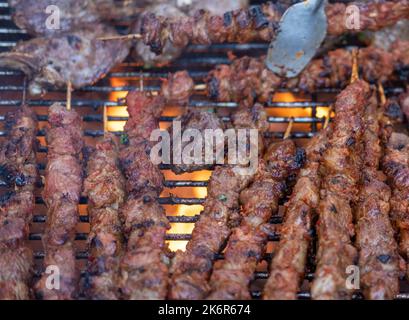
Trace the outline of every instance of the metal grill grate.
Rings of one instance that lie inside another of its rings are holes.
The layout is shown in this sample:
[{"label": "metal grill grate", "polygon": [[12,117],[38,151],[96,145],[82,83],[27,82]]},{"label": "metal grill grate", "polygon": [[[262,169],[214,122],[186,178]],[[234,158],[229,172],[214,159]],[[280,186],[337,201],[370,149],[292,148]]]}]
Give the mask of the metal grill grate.
[{"label": "metal grill grate", "polygon": [[[160,78],[166,77],[168,73],[180,69],[187,69],[198,85],[210,68],[221,63],[230,63],[226,54],[230,51],[237,55],[257,55],[267,50],[267,44],[251,43],[249,44],[225,44],[209,46],[197,45],[189,46],[183,56],[169,66],[144,70],[140,64],[128,61],[120,64],[104,79],[95,85],[85,87],[73,93],[72,106],[81,113],[84,124],[84,133],[88,144],[93,145],[97,137],[103,136],[103,107],[105,106],[113,110],[124,108],[124,99],[113,99],[113,93],[123,93],[132,90],[138,90],[139,80],[142,76],[145,82],[144,91],[159,91]],[[309,96],[302,95],[297,91],[291,91],[291,101],[280,100],[282,95],[267,104],[271,129],[265,137],[276,139],[281,139],[288,122],[293,118],[294,122],[294,130],[291,136],[301,145],[319,130],[324,121],[322,114],[334,100],[335,95],[340,90],[333,88],[319,91]],[[158,201],[165,206],[171,224],[192,224],[198,220],[198,214],[190,215],[175,215],[173,208],[178,205],[194,206],[202,204],[205,198],[173,196],[172,191],[181,188],[206,188],[207,180],[174,179],[165,181],[166,192]],[[4,121],[6,112],[20,106],[23,89],[23,76],[21,72],[10,70],[0,69],[0,123]],[[65,92],[53,91],[40,99],[29,97],[27,103],[36,109],[40,124],[39,139],[41,143],[38,154],[40,175],[45,167],[44,163],[47,150],[44,139],[44,126],[47,119],[47,107],[57,101],[65,101]],[[12,22],[7,2],[0,0],[0,52],[10,50],[18,40],[28,39],[26,32],[18,29]],[[44,256],[41,243],[42,228],[46,219],[44,203],[40,195],[42,186],[38,185],[36,202],[38,211],[34,217],[29,239],[33,245],[37,266],[37,275],[41,271]],[[80,201],[80,213],[78,231],[76,236],[78,266],[83,269],[88,255],[85,244],[89,227],[86,212],[87,199],[82,197]],[[200,91],[196,93],[189,103],[190,107],[204,108],[219,112],[224,121],[228,121],[229,117],[223,115],[223,111],[237,107],[236,103],[219,103],[207,100]],[[255,282],[252,286],[252,298],[260,297],[260,283],[269,276],[265,268],[255,273]],[[190,233],[168,233],[166,240],[171,241],[186,241],[190,239]],[[404,282],[402,286],[403,292],[396,298],[409,300],[409,285]],[[126,121],[128,117],[121,115],[107,115],[108,122]],[[400,87],[386,88],[387,95],[400,94],[404,89]],[[311,262],[305,278],[307,282],[313,279],[314,266]],[[176,114],[160,117],[163,123],[170,123]],[[310,295],[307,289],[299,294],[299,299],[309,299]],[[271,223],[278,226],[282,221],[282,217],[272,217]],[[268,238],[272,242],[278,241],[280,236],[278,232]],[[263,259],[267,261],[271,260],[272,254],[270,249]],[[0,130],[0,138],[8,135],[4,130]],[[168,171],[170,167],[163,165],[161,169]],[[220,254],[215,258],[222,259],[224,255]],[[116,130],[115,134],[120,135],[121,131]],[[363,298],[358,294],[355,298]],[[288,91],[280,90],[282,94]]]}]

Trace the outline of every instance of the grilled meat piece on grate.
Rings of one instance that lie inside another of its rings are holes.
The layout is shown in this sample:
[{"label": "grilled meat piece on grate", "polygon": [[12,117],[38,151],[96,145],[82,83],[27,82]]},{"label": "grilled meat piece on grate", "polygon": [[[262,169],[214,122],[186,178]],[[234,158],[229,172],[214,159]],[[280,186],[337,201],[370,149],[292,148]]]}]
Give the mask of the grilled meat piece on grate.
[{"label": "grilled meat piece on grate", "polygon": [[127,182],[128,196],[121,210],[121,218],[123,222],[125,236],[127,240],[126,249],[120,265],[120,287],[123,299],[166,299],[168,284],[168,268],[167,247],[165,241],[166,232],[170,227],[164,209],[158,204],[157,200],[163,188],[163,175],[157,166],[152,163],[149,155],[151,146],[147,140],[154,129],[159,128],[159,118],[164,106],[165,99],[161,96],[153,97],[141,92],[130,92],[127,98],[128,112],[130,117],[125,127],[125,132],[128,137],[128,143],[120,153],[120,158]]},{"label": "grilled meat piece on grate", "polygon": [[[239,170],[240,166],[234,165],[217,166],[210,178],[204,208],[192,233],[192,238],[188,243],[185,252],[177,252],[170,270],[171,276],[169,293],[168,297],[172,299],[203,299],[208,295],[210,288],[208,281],[215,256],[220,250],[234,227],[238,226],[241,220],[239,199],[240,193],[253,179],[255,172],[250,172],[246,175]],[[244,105],[236,111],[243,115],[235,120],[236,129],[258,129],[263,130],[268,128],[264,109],[259,106],[245,109]],[[258,144],[255,150],[263,150]]]},{"label": "grilled meat piece on grate", "polygon": [[102,141],[97,144],[96,149],[89,160],[87,170],[88,175],[84,183],[84,190],[89,202],[90,232],[88,238],[90,249],[90,255],[88,263],[89,282],[89,286],[87,294],[90,299],[103,299],[116,300],[120,297],[119,292],[118,280],[119,274],[119,265],[123,249],[123,244],[122,227],[119,214],[119,210],[124,201],[125,195],[125,181],[119,168],[118,151],[118,147],[115,141],[115,137],[109,134]]},{"label": "grilled meat piece on grate", "polygon": [[194,84],[193,80],[186,71],[179,71],[173,74],[169,74],[168,78],[163,80],[161,88],[161,92],[167,102],[168,103],[172,103],[185,105],[188,103],[189,99],[193,92],[194,88]]},{"label": "grilled meat piece on grate", "polygon": [[45,184],[43,191],[43,198],[48,209],[45,233],[42,240],[45,251],[44,268],[53,267],[52,272],[59,272],[60,278],[60,289],[47,287],[47,280],[50,274],[44,273],[35,287],[37,297],[43,299],[62,300],[75,298],[79,275],[75,266],[75,253],[73,245],[78,217],[78,205],[82,187],[83,172],[81,162],[83,143],[81,119],[76,111],[67,109],[58,103],[50,106],[48,119],[50,126],[47,132],[47,140],[48,148]]},{"label": "grilled meat piece on grate", "polygon": [[327,126],[308,143],[306,150],[306,156],[307,162],[304,168],[300,172],[290,200],[286,203],[285,208],[284,222],[280,234],[280,241],[277,248],[274,252],[274,256],[270,266],[270,275],[264,288],[263,299],[270,300],[292,300],[296,299],[305,272],[308,250],[310,246],[311,238],[310,233],[314,216],[319,204],[320,195],[319,192],[321,184],[320,165],[322,156],[328,145],[328,140],[331,133],[331,126]]},{"label": "grilled meat piece on grate", "polygon": [[90,26],[68,31],[62,34],[46,37],[42,37],[20,42],[10,52],[0,53],[0,66],[16,69],[23,71],[30,78],[29,90],[32,95],[44,94],[49,88],[64,88],[69,80],[74,88],[80,88],[94,83],[108,73],[112,67],[123,60],[129,54],[129,45],[122,41],[101,41],[96,39],[103,35],[116,35],[116,31],[111,27],[101,24],[95,24]]},{"label": "grilled meat piece on grate", "polygon": [[278,212],[278,202],[284,194],[286,178],[295,173],[302,165],[302,158],[293,141],[287,140],[271,144],[264,155],[264,160],[260,160],[258,171],[249,187],[241,191],[240,198],[243,219],[240,225],[233,229],[224,252],[224,259],[215,263],[214,269],[210,281],[211,290],[208,299],[233,300],[250,299],[249,286],[250,282],[253,278],[256,267],[262,256],[269,232],[267,221]]},{"label": "grilled meat piece on grate", "polygon": [[[314,92],[322,88],[346,87],[350,78],[352,67],[352,54],[346,49],[337,49],[329,52],[323,59],[314,59],[298,77],[287,79],[279,77],[265,67],[264,57],[258,58],[243,57],[232,61],[232,65],[219,65],[209,73],[206,80],[208,96],[219,101],[241,101],[249,96],[256,96],[260,102],[267,102],[279,88],[296,89],[308,92]],[[371,82],[390,80],[397,77],[396,73],[408,62],[401,57],[407,42],[400,42],[395,44],[394,49],[390,52],[374,47],[361,49],[359,55],[359,65],[364,79]]]},{"label": "grilled meat piece on grate", "polygon": [[391,190],[385,182],[386,176],[379,169],[379,165],[382,155],[382,150],[379,137],[380,133],[379,111],[377,104],[376,97],[372,97],[366,108],[365,115],[365,125],[363,158],[364,162],[363,179],[356,209],[356,230],[357,236],[356,245],[359,250],[359,263],[361,284],[365,298],[374,300],[394,299],[399,292],[399,266],[400,258],[398,252],[398,247],[394,237],[394,232],[389,217]]},{"label": "grilled meat piece on grate", "polygon": [[335,105],[335,115],[333,133],[329,140],[329,145],[322,158],[322,171],[324,177],[322,181],[320,203],[318,210],[319,218],[317,224],[318,242],[317,267],[311,291],[312,299],[347,299],[351,298],[353,291],[346,286],[347,275],[346,271],[348,266],[354,265],[354,261],[357,257],[357,252],[351,242],[351,238],[355,232],[353,222],[352,206],[357,203],[360,182],[362,175],[362,162],[361,157],[364,128],[363,116],[369,93],[369,85],[362,80],[358,80],[346,88],[337,98]]},{"label": "grilled meat piece on grate", "polygon": [[[399,236],[399,250],[402,256],[408,259],[409,257],[409,216],[408,212],[409,204],[409,183],[409,137],[405,134],[393,132],[390,137],[385,147],[385,154],[382,163],[384,172],[386,173],[392,189],[392,196],[390,201],[391,207],[391,212],[390,214],[392,222]],[[407,277],[409,278],[409,269],[408,267]]]},{"label": "grilled meat piece on grate", "polygon": [[[208,45],[214,43],[234,42],[243,43],[262,41],[271,41],[277,33],[278,24],[284,12],[283,6],[270,3],[259,5],[227,12],[222,15],[213,15],[209,12],[204,10],[198,10],[192,16],[184,18],[167,18],[151,13],[144,16],[140,30],[145,44],[150,46],[152,51],[158,54],[162,52],[165,45],[169,42],[176,47],[185,47],[190,43]],[[409,2],[405,0],[397,1],[387,1],[379,3],[356,3],[360,11],[360,31],[365,30],[375,31],[394,24],[401,19],[409,17]],[[345,22],[346,4],[328,4],[326,10],[328,21],[328,34],[336,36],[357,31],[348,29]]]},{"label": "grilled meat piece on grate", "polygon": [[5,118],[5,126],[8,132],[8,137],[0,149],[1,178],[5,185],[12,187],[13,191],[4,195],[0,204],[0,300],[30,299],[31,295],[29,285],[32,276],[33,258],[32,252],[25,240],[28,235],[30,224],[32,220],[35,206],[34,190],[38,175],[36,163],[37,131],[37,117],[33,110],[23,104],[17,111],[8,113]]}]

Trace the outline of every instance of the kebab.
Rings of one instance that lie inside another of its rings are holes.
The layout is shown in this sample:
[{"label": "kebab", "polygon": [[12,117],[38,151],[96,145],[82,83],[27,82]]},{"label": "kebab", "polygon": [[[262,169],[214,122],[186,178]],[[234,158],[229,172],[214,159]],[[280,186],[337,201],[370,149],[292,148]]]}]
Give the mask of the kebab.
[{"label": "kebab", "polygon": [[32,95],[36,95],[43,94],[51,88],[65,88],[68,81],[71,81],[74,88],[80,88],[84,86],[92,84],[107,74],[110,69],[125,59],[129,52],[129,45],[123,42],[103,42],[95,39],[102,34],[116,34],[116,29],[99,23],[86,27],[87,26],[58,35],[40,37],[18,43],[11,52],[0,53],[0,66],[20,70],[26,74],[29,79],[29,90]]},{"label": "kebab", "polygon": [[96,149],[89,160],[87,169],[88,175],[84,183],[84,191],[88,198],[89,203],[90,231],[88,239],[90,250],[90,255],[88,265],[88,297],[93,299],[112,300],[116,300],[120,297],[118,283],[120,258],[123,252],[123,246],[122,227],[119,215],[119,209],[123,204],[125,196],[125,192],[124,188],[125,182],[119,167],[118,152],[118,146],[113,135],[106,133],[104,139],[96,145]]},{"label": "kebab", "polygon": [[365,110],[365,125],[363,158],[364,162],[363,177],[356,213],[356,245],[359,250],[359,263],[361,283],[364,295],[368,299],[375,300],[394,299],[399,292],[399,260],[398,247],[394,237],[394,232],[389,217],[391,190],[385,182],[386,178],[379,169],[379,164],[382,154],[379,136],[380,132],[379,113],[377,106],[376,96],[373,95]]},{"label": "kebab", "polygon": [[[209,45],[209,44],[230,42],[243,43],[265,41],[269,42],[277,35],[278,24],[284,12],[283,6],[268,2],[264,4],[227,12],[222,15],[213,15],[207,11],[201,9],[191,16],[186,18],[167,18],[150,13],[145,15],[139,29],[133,34],[119,38],[124,39],[141,38],[145,44],[150,46],[153,52],[160,54],[165,46],[169,41],[174,47],[186,47],[189,43]],[[356,3],[359,9],[360,17],[360,31],[365,30],[375,31],[394,24],[399,20],[409,17],[409,2],[405,0],[398,1],[385,1],[378,3]],[[345,22],[345,18],[347,10],[347,5],[342,3],[327,4],[326,10],[328,25],[328,34],[335,36],[358,31],[349,29]],[[106,40],[118,38],[108,36]]]},{"label": "kebab", "polygon": [[366,102],[370,92],[368,83],[358,79],[357,57],[354,55],[352,82],[337,98],[335,105],[335,115],[333,133],[329,140],[329,145],[322,158],[322,169],[323,175],[319,208],[318,207],[319,219],[317,223],[318,242],[317,265],[311,291],[312,299],[347,299],[352,297],[352,290],[346,286],[347,267],[353,265],[357,255],[357,251],[353,245],[351,239],[355,232],[353,222],[352,206],[357,203],[362,164],[361,156],[364,128],[363,120]]},{"label": "kebab", "polygon": [[324,129],[311,140],[306,149],[306,165],[301,170],[289,201],[285,205],[284,223],[280,233],[280,241],[277,248],[274,252],[274,256],[270,266],[270,274],[263,291],[263,299],[268,300],[295,300],[304,276],[307,259],[308,250],[311,242],[311,238],[310,234],[315,213],[318,208],[320,196],[319,192],[321,185],[321,178],[320,169],[322,156],[328,145],[328,140],[331,134],[332,127],[328,125],[331,113],[330,108]]},{"label": "kebab", "polygon": [[[259,162],[258,170],[251,185],[240,193],[241,213],[243,217],[240,226],[233,229],[224,252],[224,259],[216,263],[210,279],[210,292],[208,299],[228,300],[235,299],[250,299],[249,286],[250,282],[253,278],[255,269],[263,253],[263,248],[267,241],[270,231],[267,223],[271,216],[278,212],[278,202],[284,194],[286,178],[293,174],[302,166],[303,158],[303,152],[297,149],[293,141],[287,139],[290,134],[286,134],[284,141],[274,143],[268,147],[263,159]],[[291,130],[291,121],[289,127]]]},{"label": "kebab", "polygon": [[32,251],[26,242],[35,205],[34,191],[38,176],[36,164],[36,145],[37,121],[36,114],[24,104],[17,111],[6,114],[5,123],[9,134],[7,140],[0,149],[1,176],[3,184],[14,189],[4,195],[3,194],[0,209],[0,300],[26,300],[31,298],[30,286],[33,264],[33,255]]},{"label": "kebab", "polygon": [[[74,240],[78,215],[78,205],[82,187],[82,171],[81,158],[83,143],[81,119],[77,112],[71,109],[70,101],[68,97],[67,109],[57,102],[50,107],[48,120],[50,125],[47,135],[48,152],[47,156],[48,160],[46,168],[45,183],[43,191],[43,198],[48,210],[45,232],[42,240],[45,252],[44,265],[47,271],[48,266],[53,266],[53,273],[57,270],[60,276],[60,289],[50,288],[47,284],[47,278],[51,275],[44,272],[35,286],[37,299],[67,300],[75,298],[79,277],[75,264]],[[68,84],[69,89],[70,93],[70,84]]]},{"label": "kebab", "polygon": [[[221,249],[234,227],[238,226],[241,220],[239,199],[241,191],[252,181],[254,174],[244,175],[239,171],[235,165],[216,166],[210,178],[207,190],[208,194],[199,221],[195,223],[195,228],[184,252],[177,251],[170,270],[171,276],[168,298],[173,299],[205,299],[210,289],[208,282],[215,256]],[[262,131],[267,129],[265,110],[257,105],[250,109],[245,105],[238,109],[240,116],[232,119],[234,128],[247,129],[255,128]],[[260,146],[252,146],[257,148]]]}]

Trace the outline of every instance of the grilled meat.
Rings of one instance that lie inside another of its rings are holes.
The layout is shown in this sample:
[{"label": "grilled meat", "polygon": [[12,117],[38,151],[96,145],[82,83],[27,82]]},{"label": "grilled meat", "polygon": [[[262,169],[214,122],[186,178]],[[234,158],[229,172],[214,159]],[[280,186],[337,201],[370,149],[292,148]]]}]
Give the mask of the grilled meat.
[{"label": "grilled meat", "polygon": [[[150,13],[144,16],[140,30],[145,44],[150,46],[152,51],[158,54],[162,52],[165,45],[170,42],[177,47],[186,47],[189,43],[198,44],[206,44],[230,42],[244,43],[262,41],[271,41],[277,33],[278,24],[284,11],[283,6],[270,3],[254,6],[224,13],[224,15],[214,15],[204,10],[199,10],[189,18],[167,18]],[[393,25],[398,21],[409,16],[409,2],[405,0],[397,1],[389,1],[368,4],[356,3],[360,10],[360,30],[378,30],[384,27]],[[328,21],[328,35],[340,35],[357,31],[348,29],[345,23],[346,4],[328,4],[326,10]]]},{"label": "grilled meat", "polygon": [[84,190],[89,202],[90,232],[88,239],[90,248],[90,254],[88,266],[89,277],[89,285],[88,296],[92,299],[104,299],[115,300],[119,298],[119,292],[118,283],[120,258],[123,250],[122,228],[119,215],[119,209],[124,201],[125,195],[125,181],[119,168],[118,153],[118,149],[113,136],[109,135],[104,140],[97,144],[96,149],[88,162],[88,175],[84,183]]},{"label": "grilled meat", "polygon": [[409,120],[409,87],[405,90],[407,91],[403,94],[402,95],[400,99],[400,103],[402,110],[405,115],[407,120]]},{"label": "grilled meat", "polygon": [[[172,275],[170,282],[170,289],[168,297],[172,299],[204,299],[211,289],[208,282],[215,256],[221,249],[226,240],[229,236],[232,228],[237,227],[241,220],[239,199],[240,193],[253,180],[254,172],[247,175],[241,173],[238,166],[230,165],[217,167],[212,173],[207,190],[208,194],[199,220],[196,224],[192,234],[192,238],[188,243],[185,252],[177,252],[170,271]],[[237,129],[266,128],[265,113],[257,106],[253,109],[239,109],[243,117],[241,122],[236,118]],[[256,150],[259,150],[259,146],[255,146]]]},{"label": "grilled meat", "polygon": [[[314,59],[298,77],[287,79],[279,77],[265,67],[264,57],[256,58],[244,57],[233,61],[231,65],[219,65],[209,73],[206,80],[208,96],[219,101],[241,101],[250,96],[256,96],[260,102],[268,101],[278,88],[297,89],[308,92],[314,92],[318,89],[333,87],[345,87],[348,83],[351,74],[352,64],[352,53],[344,49],[337,49],[328,53],[323,59]],[[390,52],[374,47],[370,47],[360,50],[359,59],[359,64],[362,70],[362,75],[365,80],[372,82],[390,80],[397,77],[395,72],[401,70],[407,61],[403,58],[407,42],[400,42],[395,44],[394,49]]]},{"label": "grilled meat", "polygon": [[127,43],[122,41],[101,41],[96,39],[103,35],[115,35],[116,31],[111,27],[100,24],[94,24],[94,25],[66,32],[62,34],[46,37],[40,37],[18,43],[12,51],[0,54],[0,66],[16,69],[23,71],[30,78],[29,90],[32,95],[44,94],[49,88],[64,88],[69,80],[71,81],[74,88],[80,88],[94,83],[105,75],[114,66],[125,58],[129,52],[129,47]]},{"label": "grilled meat", "polygon": [[357,203],[359,190],[358,185],[361,180],[361,171],[362,165],[361,156],[364,125],[363,121],[364,111],[369,92],[369,85],[361,79],[348,86],[338,97],[335,106],[336,115],[333,133],[329,140],[329,145],[323,156],[322,163],[322,170],[324,177],[322,181],[320,203],[318,210],[319,214],[319,220],[317,224],[318,242],[317,267],[311,291],[313,299],[349,299],[352,295],[352,290],[348,289],[346,285],[347,274],[346,269],[349,265],[354,265],[354,261],[357,257],[357,252],[351,242],[351,238],[354,234],[354,230],[352,210],[352,205]]},{"label": "grilled meat", "polygon": [[130,117],[125,127],[125,132],[128,137],[128,145],[124,147],[120,154],[120,158],[127,182],[128,196],[124,205],[121,210],[121,217],[124,227],[124,233],[127,239],[127,244],[124,256],[121,260],[120,269],[121,273],[120,286],[123,297],[127,299],[166,299],[168,280],[168,265],[165,238],[166,232],[170,227],[164,209],[156,202],[163,188],[163,176],[158,167],[152,163],[149,154],[151,144],[147,140],[154,129],[158,128],[159,117],[164,107],[164,100],[162,96],[152,97],[140,92],[130,92],[127,98],[128,112]]},{"label": "grilled meat", "polygon": [[62,300],[71,299],[75,297],[79,276],[75,266],[75,253],[73,244],[78,216],[78,205],[82,187],[82,175],[81,154],[83,146],[83,140],[80,116],[73,110],[68,110],[61,105],[57,103],[50,107],[48,120],[50,125],[47,135],[48,149],[45,184],[43,191],[43,198],[48,209],[45,233],[42,240],[45,251],[44,268],[51,266],[57,267],[60,275],[60,289],[47,287],[47,280],[50,274],[44,273],[35,287],[37,297],[43,299],[55,299]]},{"label": "grilled meat", "polygon": [[376,99],[372,98],[367,107],[365,113],[365,117],[366,127],[364,135],[364,149],[363,158],[364,162],[363,181],[361,187],[356,213],[356,218],[357,224],[356,229],[357,237],[356,244],[359,251],[359,263],[361,283],[364,295],[368,299],[375,300],[393,299],[399,292],[399,260],[398,247],[394,237],[394,232],[389,217],[391,190],[385,182],[386,178],[378,169],[382,155],[382,151],[379,138],[380,128]]},{"label": "grilled meat", "polygon": [[258,171],[249,187],[241,192],[240,197],[243,219],[240,225],[233,230],[224,253],[224,259],[216,263],[210,281],[211,290],[208,298],[225,300],[238,299],[250,299],[249,285],[253,277],[256,266],[262,256],[269,232],[267,223],[271,216],[278,212],[278,201],[283,195],[285,188],[285,179],[299,169],[302,163],[294,143],[288,139],[271,145],[258,166]]},{"label": "grilled meat", "polygon": [[161,92],[163,96],[168,103],[172,103],[184,105],[188,103],[189,99],[193,92],[194,88],[194,84],[193,80],[186,71],[179,71],[173,74],[169,74],[168,78],[163,80],[161,88]]},{"label": "grilled meat", "polygon": [[37,124],[36,114],[28,107],[24,105],[15,112],[8,113],[5,120],[8,137],[0,149],[0,159],[2,182],[14,190],[2,197],[0,207],[0,300],[14,300],[19,299],[26,300],[31,298],[29,286],[32,275],[33,259],[32,252],[25,240],[28,235],[29,227],[32,220],[35,203],[34,190],[38,175],[36,166]]},{"label": "grilled meat", "polygon": [[[392,194],[390,202],[391,207],[391,211],[390,215],[392,223],[399,235],[399,250],[402,256],[408,259],[409,257],[409,217],[408,212],[409,202],[408,198],[409,188],[408,184],[409,170],[409,137],[405,134],[393,132],[390,137],[385,149],[385,154],[382,163],[383,169],[389,180],[392,190]],[[409,269],[407,275],[409,278]]]},{"label": "grilled meat", "polygon": [[304,275],[307,258],[308,249],[310,246],[310,233],[314,216],[319,204],[320,195],[319,192],[321,184],[320,165],[322,156],[328,145],[328,141],[331,131],[330,125],[311,140],[306,149],[306,156],[307,162],[304,168],[300,172],[290,200],[286,203],[285,208],[284,223],[280,235],[280,241],[276,250],[270,266],[270,275],[264,288],[263,298],[269,300],[292,300],[296,299]]}]

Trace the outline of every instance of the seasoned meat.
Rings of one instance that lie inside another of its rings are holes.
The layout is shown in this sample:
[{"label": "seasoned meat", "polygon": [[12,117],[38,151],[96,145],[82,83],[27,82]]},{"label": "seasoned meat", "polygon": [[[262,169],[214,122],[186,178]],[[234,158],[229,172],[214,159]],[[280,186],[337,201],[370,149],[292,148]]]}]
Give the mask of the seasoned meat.
[{"label": "seasoned meat", "polygon": [[164,100],[162,96],[153,97],[141,92],[130,92],[127,99],[129,118],[125,127],[125,132],[128,138],[128,142],[121,151],[120,159],[126,178],[126,189],[128,193],[127,198],[120,212],[124,233],[127,243],[125,251],[120,263],[120,276],[119,283],[122,297],[126,299],[166,299],[168,283],[168,269],[167,246],[165,242],[166,231],[170,228],[164,209],[158,204],[157,200],[163,188],[163,175],[157,166],[152,163],[149,155],[151,145],[148,140],[153,130],[159,127],[159,118],[164,107]]},{"label": "seasoned meat", "polygon": [[[204,10],[198,10],[188,18],[167,18],[151,13],[144,16],[140,30],[145,44],[150,46],[152,51],[156,53],[161,53],[166,43],[170,41],[175,47],[186,47],[189,43],[209,45],[213,43],[236,42],[242,43],[262,41],[271,41],[277,33],[278,24],[285,9],[282,5],[277,5],[270,3],[259,5],[227,12],[222,15],[214,15]],[[360,11],[361,30],[376,30],[393,25],[398,21],[409,16],[409,2],[405,0],[397,1],[383,1],[379,3],[356,3]],[[326,10],[328,21],[328,34],[337,36],[346,33],[355,33],[357,29],[348,29],[345,21],[346,5],[341,3],[327,5]]]},{"label": "seasoned meat", "polygon": [[115,300],[120,297],[118,280],[119,274],[119,265],[123,247],[122,226],[119,214],[119,209],[123,204],[125,196],[125,181],[119,168],[118,151],[118,147],[113,136],[107,134],[103,141],[98,143],[95,151],[88,162],[87,171],[88,175],[84,183],[84,191],[88,198],[89,203],[90,231],[88,238],[90,249],[90,254],[88,264],[89,282],[88,297],[92,299],[103,299]]},{"label": "seasoned meat", "polygon": [[301,170],[289,201],[285,205],[284,225],[281,229],[280,240],[272,261],[270,267],[270,275],[264,288],[263,298],[267,300],[292,300],[296,299],[304,275],[307,259],[307,255],[311,240],[310,233],[314,216],[319,204],[320,196],[319,192],[321,184],[320,163],[322,156],[328,145],[328,140],[331,133],[331,126],[328,126],[311,140],[306,149],[306,155],[307,163]]},{"label": "seasoned meat", "polygon": [[47,140],[48,148],[45,184],[43,191],[43,198],[48,209],[45,233],[42,239],[45,251],[44,268],[51,266],[57,267],[60,275],[60,289],[47,287],[47,280],[50,274],[44,273],[41,278],[36,284],[35,288],[37,297],[43,299],[53,299],[63,300],[75,298],[79,277],[78,271],[75,266],[75,253],[73,244],[78,216],[78,205],[82,187],[82,172],[81,155],[83,144],[81,118],[75,110],[68,110],[61,105],[57,103],[50,107],[48,120],[50,127],[47,132]]},{"label": "seasoned meat", "polygon": [[355,232],[353,222],[352,206],[357,203],[362,172],[363,161],[361,157],[364,128],[363,116],[369,93],[369,85],[362,80],[358,80],[349,86],[337,97],[333,133],[329,140],[329,145],[323,156],[321,165],[323,175],[319,209],[318,207],[319,220],[317,224],[318,242],[317,266],[311,292],[313,299],[346,299],[351,298],[353,291],[346,286],[346,267],[354,265],[354,261],[357,257],[357,251],[352,244],[351,239]]},{"label": "seasoned meat", "polygon": [[36,163],[37,129],[37,120],[35,112],[27,106],[23,105],[17,111],[8,113],[5,118],[5,126],[8,133],[7,139],[1,147],[0,152],[1,179],[4,185],[14,190],[2,195],[0,205],[0,300],[25,300],[30,299],[31,295],[29,287],[32,275],[33,259],[32,252],[25,240],[28,236],[29,226],[32,220],[35,206],[34,191],[38,176]]},{"label": "seasoned meat", "polygon": [[164,97],[168,103],[187,104],[191,95],[192,95],[194,88],[194,84],[193,80],[186,71],[179,71],[173,74],[169,74],[168,78],[163,80],[161,88],[161,92]]},{"label": "seasoned meat", "polygon": [[0,66],[14,68],[22,71],[30,78],[29,89],[31,94],[36,95],[45,93],[50,88],[64,88],[69,80],[74,88],[80,88],[94,83],[107,74],[113,66],[120,62],[128,55],[129,47],[127,43],[122,41],[101,41],[96,39],[103,35],[115,35],[116,31],[111,27],[101,24],[94,25],[68,31],[62,34],[46,37],[40,37],[18,43],[12,51],[0,54]]},{"label": "seasoned meat", "polygon": [[265,160],[260,160],[258,171],[249,187],[241,191],[240,198],[243,219],[238,227],[233,229],[224,252],[224,259],[216,263],[210,281],[211,290],[208,298],[221,300],[250,299],[249,286],[258,262],[263,254],[268,235],[268,228],[267,223],[271,216],[278,212],[278,202],[283,195],[285,188],[285,181],[287,177],[295,172],[303,164],[297,160],[297,152],[294,142],[287,140],[272,144],[264,156]]},{"label": "seasoned meat", "polygon": [[[398,234],[399,244],[399,250],[402,256],[408,259],[409,255],[409,217],[408,212],[409,202],[408,198],[409,186],[408,182],[409,172],[409,137],[405,134],[393,132],[391,135],[385,148],[385,154],[382,163],[384,172],[387,176],[392,189],[392,194],[390,202],[391,208],[390,216],[394,227]],[[409,269],[407,275],[409,278]]]}]

